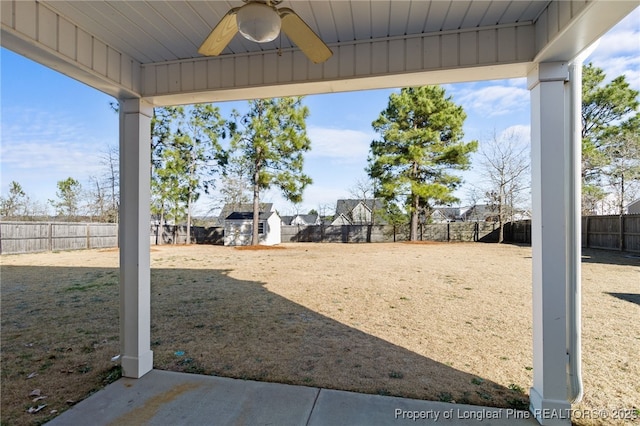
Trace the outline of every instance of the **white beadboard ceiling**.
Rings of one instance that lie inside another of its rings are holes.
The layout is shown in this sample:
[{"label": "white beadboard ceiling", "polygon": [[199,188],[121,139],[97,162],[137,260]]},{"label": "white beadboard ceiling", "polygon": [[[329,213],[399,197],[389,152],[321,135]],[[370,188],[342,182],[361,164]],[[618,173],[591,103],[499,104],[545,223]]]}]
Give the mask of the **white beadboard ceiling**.
[{"label": "white beadboard ceiling", "polygon": [[[401,0],[386,1],[376,0],[302,1],[282,1],[278,7],[288,7],[294,9],[327,44],[332,44],[422,34],[483,28],[533,22],[548,5],[550,1],[495,1],[479,0],[469,1],[455,0],[451,1]],[[245,4],[241,1],[59,1],[42,1],[50,9],[67,18],[81,28],[143,64],[173,61],[200,57],[197,51],[200,44],[229,9]],[[290,41],[283,35],[271,43],[261,44],[250,42],[237,34],[222,54],[238,54],[292,48]]]},{"label": "white beadboard ceiling", "polygon": [[45,0],[0,0],[1,42],[3,46],[120,99],[141,97],[155,105],[166,105],[358,90],[505,78],[524,77],[541,62],[570,61],[640,4],[640,0],[343,0],[320,1],[284,0],[277,6],[292,8],[333,49],[333,57],[320,64],[313,64],[283,34],[271,43],[253,43],[237,34],[219,57],[201,57],[196,50],[230,8],[242,6],[244,1],[106,0],[81,1]]}]

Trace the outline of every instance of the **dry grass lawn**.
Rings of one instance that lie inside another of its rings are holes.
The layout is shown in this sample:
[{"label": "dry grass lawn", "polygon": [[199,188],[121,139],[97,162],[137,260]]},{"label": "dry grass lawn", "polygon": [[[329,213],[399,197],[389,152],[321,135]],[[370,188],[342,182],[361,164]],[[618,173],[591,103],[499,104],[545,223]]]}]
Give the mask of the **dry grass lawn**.
[{"label": "dry grass lawn", "polygon": [[[527,408],[532,376],[531,301],[531,248],[508,245],[464,244],[288,244],[277,250],[241,250],[217,246],[164,246],[152,248],[152,345],[156,368],[180,371],[489,406]],[[2,425],[40,423],[56,415],[120,375],[118,364],[110,359],[118,353],[118,253],[114,250],[90,250],[86,251],[2,256],[1,357]],[[586,396],[575,408],[580,411],[626,409],[636,417],[640,406],[640,259],[613,252],[585,251],[583,267],[583,370]],[[613,423],[581,419],[576,424]],[[38,412],[30,415],[26,410],[47,404]]]}]

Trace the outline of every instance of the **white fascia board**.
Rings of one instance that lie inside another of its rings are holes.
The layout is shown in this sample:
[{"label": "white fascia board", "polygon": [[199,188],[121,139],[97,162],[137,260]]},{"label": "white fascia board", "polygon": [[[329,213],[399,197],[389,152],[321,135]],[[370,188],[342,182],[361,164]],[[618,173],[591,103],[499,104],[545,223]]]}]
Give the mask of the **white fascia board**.
[{"label": "white fascia board", "polygon": [[573,59],[595,42],[620,21],[640,5],[640,1],[597,0],[583,3],[579,2],[553,0],[538,18],[535,24],[536,54],[534,62],[538,63],[545,62],[568,61]]},{"label": "white fascia board", "polygon": [[523,77],[527,75],[535,54],[535,34],[532,22],[461,31],[453,31],[332,44],[333,56],[323,64],[312,64],[299,50],[291,49],[280,53],[272,51],[249,54],[202,58],[142,65],[143,95],[149,102],[159,106],[235,100],[364,90]]},{"label": "white fascia board", "polygon": [[32,2],[3,2],[0,43],[4,47],[118,99],[139,98],[141,91],[141,69],[139,63],[127,55],[106,44],[40,3]]}]

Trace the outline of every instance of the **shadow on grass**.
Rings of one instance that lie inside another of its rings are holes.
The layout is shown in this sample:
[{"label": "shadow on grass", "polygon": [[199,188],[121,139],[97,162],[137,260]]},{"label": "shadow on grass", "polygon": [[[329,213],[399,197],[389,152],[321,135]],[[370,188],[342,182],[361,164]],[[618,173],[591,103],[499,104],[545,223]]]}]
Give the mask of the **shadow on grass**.
[{"label": "shadow on grass", "polygon": [[582,262],[585,263],[610,264],[614,265],[631,266],[636,266],[640,267],[640,253],[632,253],[609,250],[592,249],[582,248]]},{"label": "shadow on grass", "polygon": [[619,299],[640,305],[640,294],[624,293],[613,293],[609,292],[606,294],[608,294]]},{"label": "shadow on grass", "polygon": [[[270,291],[261,282],[238,280],[231,277],[228,270],[208,269],[151,269],[151,340],[155,368],[192,373],[329,388],[440,401],[527,409],[528,399],[519,389],[510,389],[489,380],[472,375],[371,335],[307,308]],[[64,411],[69,405],[87,396],[105,384],[105,377],[116,366],[110,359],[119,352],[118,321],[118,268],[99,268],[2,266],[2,423],[20,423],[51,418],[50,410]],[[47,394],[47,409],[37,414],[25,414],[28,407],[35,405],[27,395],[37,387]],[[38,376],[25,380],[31,372],[38,372]]]}]

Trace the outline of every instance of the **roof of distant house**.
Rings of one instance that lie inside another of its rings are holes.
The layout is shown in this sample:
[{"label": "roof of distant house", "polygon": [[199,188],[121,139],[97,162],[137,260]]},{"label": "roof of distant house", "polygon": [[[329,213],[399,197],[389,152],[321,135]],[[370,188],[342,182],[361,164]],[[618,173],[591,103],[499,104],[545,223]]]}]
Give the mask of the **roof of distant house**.
[{"label": "roof of distant house", "polygon": [[307,223],[314,223],[318,220],[319,216],[316,214],[298,214],[291,219],[298,217],[300,218]]},{"label": "roof of distant house", "polygon": [[336,211],[335,215],[338,216],[342,214],[348,215],[358,204],[362,203],[370,209],[373,210],[375,205],[375,209],[383,208],[383,200],[379,198],[374,199],[373,198],[369,199],[341,199],[337,200]]},{"label": "roof of distant house", "polygon": [[434,207],[433,210],[432,214],[438,212],[447,217],[455,218],[459,216],[460,214],[460,208],[452,207]]},{"label": "roof of distant house", "polygon": [[291,216],[287,215],[285,216],[280,216],[282,224],[289,225],[291,222],[294,216]]}]

